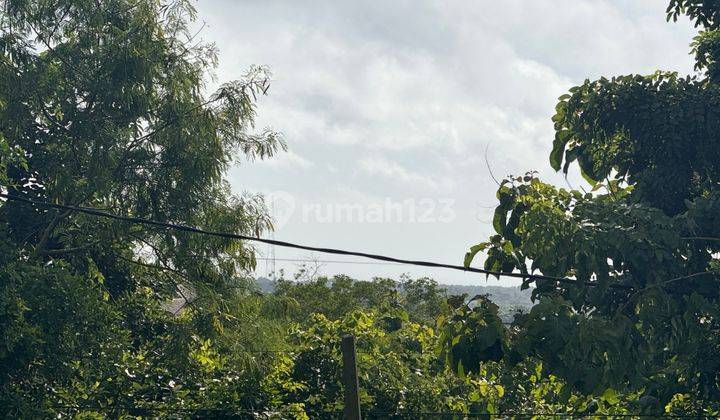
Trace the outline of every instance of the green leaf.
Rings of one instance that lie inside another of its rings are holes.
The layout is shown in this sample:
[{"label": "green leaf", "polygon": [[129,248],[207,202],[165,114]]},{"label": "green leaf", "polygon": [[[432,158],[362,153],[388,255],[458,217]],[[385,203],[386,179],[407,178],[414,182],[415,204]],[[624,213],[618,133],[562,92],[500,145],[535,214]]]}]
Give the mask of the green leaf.
[{"label": "green leaf", "polygon": [[502,235],[506,224],[507,216],[507,210],[502,207],[497,207],[494,213],[493,222],[493,227],[497,233]]},{"label": "green leaf", "polygon": [[462,361],[461,359],[457,364],[457,373],[458,377],[463,378],[467,377],[466,376]]},{"label": "green leaf", "polygon": [[465,254],[464,261],[464,267],[470,267],[472,261],[477,254],[478,253],[485,250],[488,246],[492,245],[488,242],[485,242],[472,246],[469,251]]},{"label": "green leaf", "polygon": [[617,391],[611,388],[607,388],[603,393],[601,397],[606,402],[611,405],[616,405],[620,400],[619,396]]},{"label": "green leaf", "polygon": [[570,137],[571,131],[565,130],[556,133],[555,139],[553,143],[553,147],[550,156],[550,165],[555,171],[559,171],[561,167],[563,154],[564,154],[566,146]]}]

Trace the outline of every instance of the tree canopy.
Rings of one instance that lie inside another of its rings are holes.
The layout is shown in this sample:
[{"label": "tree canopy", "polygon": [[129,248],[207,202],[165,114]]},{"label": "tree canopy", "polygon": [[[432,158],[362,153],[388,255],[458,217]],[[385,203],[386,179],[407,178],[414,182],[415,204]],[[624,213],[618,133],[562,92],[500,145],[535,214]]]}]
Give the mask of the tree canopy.
[{"label": "tree canopy", "polygon": [[[231,163],[269,157],[285,146],[272,130],[254,130],[256,99],[267,91],[269,70],[254,66],[238,80],[222,84],[214,93],[206,86],[217,60],[215,47],[196,39],[189,26],[196,14],[190,1],[169,2],[117,0],[105,2],[78,0],[59,2],[7,0],[0,18],[0,144],[3,193],[37,200],[108,209],[119,214],[185,223],[230,232],[258,235],[272,226],[259,197],[233,195],[223,176]],[[219,296],[236,296],[255,263],[253,250],[244,243],[128,224],[7,201],[0,207],[2,259],[0,293],[0,330],[4,331],[0,360],[0,394],[3,410],[34,410],[51,399],[64,404],[83,399],[83,392],[113,392],[124,388],[123,378],[132,382],[134,368],[161,379],[170,365],[195,375],[187,358],[213,335],[206,322],[217,321]],[[197,313],[192,320],[167,320],[158,304],[182,292],[181,285],[194,291]]]},{"label": "tree canopy", "polygon": [[518,330],[509,345],[508,360],[537,357],[546,369],[583,393],[600,394],[610,388],[625,393],[637,393],[639,406],[659,412],[673,399],[692,396],[698,405],[717,407],[720,390],[720,274],[719,268],[720,232],[717,217],[720,201],[720,87],[715,63],[720,54],[717,18],[720,8],[714,1],[670,1],[668,20],[687,14],[702,30],[692,43],[698,74],[686,76],[660,71],[650,75],[628,75],[583,82],[559,98],[554,117],[555,136],[549,162],[554,169],[566,172],[576,162],[593,190],[589,192],[561,189],[543,182],[533,173],[503,181],[497,193],[499,202],[494,219],[495,236],[469,250],[466,263],[482,251],[486,253],[485,267],[571,278],[576,282],[537,281],[533,293],[537,304],[526,314],[516,318],[514,325]]}]

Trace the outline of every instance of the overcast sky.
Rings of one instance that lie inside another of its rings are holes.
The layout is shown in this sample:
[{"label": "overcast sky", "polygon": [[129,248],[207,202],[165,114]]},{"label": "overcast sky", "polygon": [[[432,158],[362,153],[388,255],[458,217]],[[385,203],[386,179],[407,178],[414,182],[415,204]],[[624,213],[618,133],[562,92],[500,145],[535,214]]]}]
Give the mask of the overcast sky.
[{"label": "overcast sky", "polygon": [[[490,236],[496,186],[486,166],[485,153],[497,178],[537,169],[544,180],[567,186],[563,177],[554,173],[547,162],[553,136],[551,120],[557,97],[585,79],[632,73],[649,74],[658,69],[692,72],[688,45],[694,33],[689,22],[665,23],[665,0],[601,0],[409,1],[323,1],[304,2],[207,0],[198,3],[199,19],[207,23],[202,37],[217,44],[220,54],[219,81],[238,79],[250,65],[268,65],[274,76],[269,95],[260,100],[258,125],[283,132],[290,151],[269,161],[243,164],[230,170],[230,178],[235,191],[263,192],[273,198],[277,224],[276,239],[311,245],[385,254],[403,258],[461,264],[466,249]],[[445,284],[518,284],[466,273],[392,265],[326,263],[320,267],[324,274],[346,273],[362,279],[377,276],[430,276]],[[276,259],[364,260],[277,248]],[[276,268],[294,272],[298,262],[277,261]],[[266,262],[259,261],[257,275],[266,275]],[[582,184],[575,176],[569,180],[576,188]]]}]

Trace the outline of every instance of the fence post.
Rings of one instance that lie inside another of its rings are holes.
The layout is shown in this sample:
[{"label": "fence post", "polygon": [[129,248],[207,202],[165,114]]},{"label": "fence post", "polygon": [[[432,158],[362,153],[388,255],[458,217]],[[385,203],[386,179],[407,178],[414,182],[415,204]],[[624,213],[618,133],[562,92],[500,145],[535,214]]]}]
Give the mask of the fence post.
[{"label": "fence post", "polygon": [[343,368],[344,396],[344,417],[348,420],[360,420],[361,416],[359,394],[359,384],[356,359],[355,342],[355,337],[351,335],[344,335],[342,339]]}]

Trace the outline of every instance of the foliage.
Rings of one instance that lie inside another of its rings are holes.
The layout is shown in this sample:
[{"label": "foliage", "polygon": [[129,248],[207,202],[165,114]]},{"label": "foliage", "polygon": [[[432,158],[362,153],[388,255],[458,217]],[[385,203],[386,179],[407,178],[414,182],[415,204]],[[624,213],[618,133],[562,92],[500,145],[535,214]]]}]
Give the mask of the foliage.
[{"label": "foliage", "polygon": [[[358,368],[360,375],[361,403],[365,418],[383,418],[407,415],[418,416],[422,413],[490,414],[497,413],[552,413],[566,409],[568,402],[591,412],[624,412],[618,401],[613,402],[614,411],[598,411],[598,403],[603,404],[601,399],[591,399],[570,393],[561,400],[560,393],[564,385],[555,377],[545,377],[532,359],[511,368],[497,358],[497,348],[491,342],[482,363],[458,374],[457,365],[445,361],[455,356],[445,342],[482,339],[481,334],[472,334],[472,320],[487,322],[502,340],[510,334],[497,318],[497,307],[484,297],[468,302],[465,296],[454,296],[443,303],[445,315],[437,326],[415,322],[413,312],[381,303],[360,308],[354,307],[339,315],[335,313],[332,318],[320,312],[301,316],[289,330],[290,352],[279,357],[276,371],[267,377],[268,392],[277,397],[276,404],[283,407],[301,407],[309,417],[315,418],[342,408],[341,358],[340,343],[342,335],[351,334],[357,338]],[[295,294],[328,296],[334,287],[324,279],[315,283],[283,283],[286,295]],[[404,283],[426,284],[428,279],[409,280],[405,278]],[[368,282],[364,286],[382,288],[377,282]],[[460,331],[468,333],[467,338],[461,337]],[[333,301],[342,306],[343,299]]]},{"label": "foliage", "polygon": [[498,306],[493,303],[485,296],[477,295],[465,303],[465,296],[461,296],[448,300],[453,310],[448,316],[447,322],[443,316],[439,319],[439,329],[441,333],[442,349],[447,365],[462,377],[467,372],[477,372],[484,362],[502,360],[506,348],[507,332],[498,314]]},{"label": "foliage", "polygon": [[[342,408],[342,399],[340,338],[345,334],[352,334],[358,338],[358,365],[363,413],[367,418],[385,418],[395,416],[418,416],[422,413],[443,413],[516,416],[561,413],[582,415],[639,413],[643,409],[638,403],[638,394],[621,394],[610,387],[598,396],[584,395],[556,376],[547,374],[536,358],[530,357],[510,363],[504,355],[507,342],[519,332],[518,327],[506,328],[499,319],[496,305],[482,295],[468,301],[466,296],[450,296],[437,326],[412,322],[413,315],[381,304],[360,309],[354,308],[334,319],[317,312],[293,323],[289,331],[290,352],[282,355],[275,371],[267,377],[265,382],[279,407],[300,407],[311,419]],[[325,283],[312,285],[314,292],[324,295],[333,287]],[[305,283],[287,283],[284,287],[308,290]],[[680,401],[692,401],[691,397],[683,396]]]},{"label": "foliage", "polygon": [[535,357],[542,361],[544,371],[561,378],[582,394],[601,396],[610,392],[633,399],[638,410],[651,413],[691,410],[700,414],[718,410],[720,391],[720,294],[717,257],[720,243],[717,219],[720,174],[719,107],[716,61],[718,53],[717,4],[706,1],[671,1],[668,18],[686,14],[704,28],[692,45],[700,75],[683,77],[662,71],[648,76],[631,75],[587,81],[560,97],[554,117],[555,137],[550,158],[552,168],[566,172],[574,161],[593,188],[589,193],[562,189],[541,182],[534,173],[503,181],[497,193],[499,201],[494,220],[495,236],[471,249],[466,258],[466,265],[479,253],[486,252],[485,268],[570,278],[575,281],[526,280],[524,288],[534,281],[533,296],[537,303],[528,313],[516,317],[506,359],[513,363]]},{"label": "foliage", "polygon": [[[177,222],[256,236],[272,226],[259,197],[232,195],[223,174],[235,158],[267,158],[285,146],[274,131],[254,131],[256,99],[267,90],[269,74],[266,68],[253,67],[239,80],[222,85],[210,95],[205,84],[217,59],[213,45],[195,41],[187,26],[196,14],[190,2],[125,1],[98,2],[82,0],[59,2],[7,0],[0,18],[0,187],[4,193],[45,201],[104,208],[119,214]],[[179,387],[206,406],[213,389],[199,390],[214,381],[217,369],[227,364],[246,367],[243,379],[252,383],[251,361],[234,360],[236,346],[252,345],[253,321],[268,339],[273,337],[272,317],[257,318],[264,304],[248,295],[245,278],[255,262],[252,249],[244,243],[143,227],[8,201],[0,207],[2,258],[0,269],[0,329],[3,333],[0,369],[0,414],[35,418],[55,406],[92,403],[102,408],[145,400],[163,402],[175,399]],[[193,307],[181,317],[171,319],[159,304],[183,291],[181,286],[194,292]],[[232,397],[231,392],[213,403]]]},{"label": "foliage", "polygon": [[[380,309],[390,312],[404,309],[412,321],[428,324],[433,324],[438,316],[446,310],[445,300],[447,296],[445,289],[439,286],[435,280],[427,278],[412,279],[403,275],[399,282],[386,278],[375,278],[370,281],[359,281],[344,275],[337,275],[330,278],[322,276],[312,277],[302,281],[292,281],[281,277],[275,282],[273,294],[294,303],[294,309],[290,313],[293,319],[299,321],[306,320],[312,313],[320,313],[334,320],[339,318],[350,312],[360,309]],[[305,274],[305,270],[297,274]]]},{"label": "foliage", "polygon": [[[692,46],[701,75],[683,78],[671,73],[587,81],[560,99],[554,119],[556,135],[550,160],[556,171],[577,162],[594,189],[589,193],[563,190],[541,182],[533,172],[501,183],[492,238],[470,249],[465,262],[484,252],[486,269],[571,277],[574,281],[537,280],[531,293],[537,304],[505,326],[496,302],[485,296],[451,296],[432,279],[357,281],[347,276],[319,277],[303,269],[294,282],[281,278],[272,294],[261,294],[248,276],[256,261],[248,243],[147,227],[7,201],[0,204],[0,416],[21,418],[192,417],[316,418],[336,415],[342,408],[340,339],[345,333],[357,336],[362,408],[368,418],[453,413],[458,416],[686,414],[718,415],[720,356],[718,265],[720,192],[718,185],[717,104],[718,7],[710,1],[671,1],[668,18],[686,14],[703,29]],[[223,176],[232,162],[270,157],[285,147],[276,132],[254,128],[257,97],[267,92],[269,71],[257,66],[210,94],[207,85],[217,52],[188,31],[196,12],[188,1],[123,0],[59,2],[8,0],[0,18],[0,191],[37,200],[96,207],[122,214],[256,236],[273,227],[260,197],[233,195]],[[182,303],[173,314],[168,309],[172,299]]]}]

